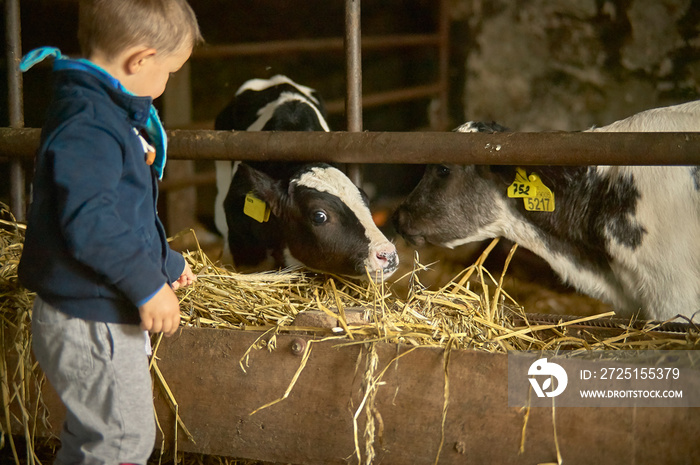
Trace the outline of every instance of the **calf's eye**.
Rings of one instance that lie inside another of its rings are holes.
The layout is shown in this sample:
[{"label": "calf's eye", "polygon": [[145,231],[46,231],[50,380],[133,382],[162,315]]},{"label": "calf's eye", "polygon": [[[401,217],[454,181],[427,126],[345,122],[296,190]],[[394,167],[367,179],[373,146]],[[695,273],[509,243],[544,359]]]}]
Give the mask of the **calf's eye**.
[{"label": "calf's eye", "polygon": [[312,219],[313,223],[318,225],[321,224],[325,223],[328,219],[327,215],[324,211],[318,210],[320,211],[315,211],[312,216]]},{"label": "calf's eye", "polygon": [[436,171],[438,176],[442,178],[447,177],[450,173],[451,171],[449,167],[445,165],[438,165]]}]

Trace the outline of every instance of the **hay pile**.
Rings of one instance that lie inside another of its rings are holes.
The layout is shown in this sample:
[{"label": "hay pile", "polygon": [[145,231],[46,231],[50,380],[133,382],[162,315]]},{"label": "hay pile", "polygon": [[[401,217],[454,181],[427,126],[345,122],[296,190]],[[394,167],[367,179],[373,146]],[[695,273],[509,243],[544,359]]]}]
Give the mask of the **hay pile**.
[{"label": "hay pile", "polygon": [[[258,331],[271,337],[259,340],[273,348],[274,335],[284,331],[312,331],[316,334],[346,340],[347,344],[366,343],[371,356],[373,343],[382,342],[446,348],[446,364],[451,349],[471,349],[502,353],[512,350],[603,349],[685,349],[698,347],[698,334],[689,332],[684,339],[651,331],[654,327],[635,329],[627,326],[621,334],[601,339],[592,333],[580,332],[572,336],[565,329],[587,320],[605,319],[610,313],[550,324],[528,324],[524,311],[502,287],[505,274],[516,247],[512,249],[501,276],[495,278],[482,265],[495,244],[495,240],[474,264],[457,275],[450,283],[437,290],[426,289],[420,282],[420,272],[425,269],[416,255],[412,272],[397,279],[408,280],[409,293],[404,299],[392,294],[392,284],[350,280],[339,276],[313,274],[299,270],[287,270],[269,273],[241,274],[213,263],[200,248],[184,255],[198,279],[194,286],[177,291],[181,304],[181,325],[185,326]],[[10,428],[10,418],[23,425],[28,446],[27,457],[34,457],[33,445],[37,422],[47,421],[40,402],[31,404],[32,390],[39,390],[44,379],[31,357],[29,328],[33,295],[21,287],[17,280],[17,267],[22,249],[24,226],[17,223],[0,203],[0,341],[5,349],[2,360],[2,392],[5,422],[0,430],[0,449]],[[368,419],[373,417],[371,407],[381,374],[375,375],[368,356],[365,389],[365,404],[354,415],[356,428],[358,416],[364,412]],[[323,312],[333,317],[338,327],[311,327],[295,324],[296,316],[305,311]],[[366,430],[365,458],[360,457],[360,432],[355,431],[358,460],[371,463],[374,432]],[[362,308],[365,322],[359,323],[346,317],[346,310]],[[18,360],[16,372],[8,373],[8,356]],[[21,419],[10,412],[10,406],[15,401],[22,411]],[[9,440],[15,459],[21,455]],[[160,380],[166,388],[168,380]],[[373,428],[369,420],[366,428]]]},{"label": "hay pile", "polygon": [[[19,285],[17,278],[17,268],[21,255],[25,226],[16,223],[6,207],[0,203],[0,346],[4,349],[0,358],[0,386],[4,421],[0,426],[0,452],[9,447],[7,455],[19,463],[19,457],[27,456],[27,463],[37,463],[38,458],[34,450],[34,438],[38,423],[46,421],[45,409],[42,408],[41,399],[38,395],[45,379],[31,357],[31,335],[30,331],[31,317],[30,311],[34,296]],[[11,422],[23,426],[24,437],[28,439],[25,446],[26,451],[18,451],[14,442],[9,434]],[[20,407],[20,417],[15,416],[10,410],[11,403]]]},{"label": "hay pile", "polygon": [[[594,320],[606,320],[612,312],[548,324],[528,324],[526,312],[502,287],[508,265],[517,247],[511,250],[501,276],[495,278],[482,265],[498,240],[496,238],[484,251],[479,259],[452,279],[448,284],[437,290],[426,289],[420,282],[420,272],[425,269],[416,255],[412,273],[397,279],[409,281],[409,294],[405,299],[392,294],[392,283],[375,284],[368,280],[361,282],[331,275],[319,275],[297,270],[252,274],[239,274],[216,265],[200,249],[184,254],[198,279],[194,287],[177,291],[181,299],[182,324],[188,326],[251,330],[297,331],[312,330],[318,333],[342,335],[352,340],[409,344],[415,346],[433,346],[483,350],[496,353],[505,353],[510,350],[607,349],[658,349],[691,348],[698,344],[698,334],[690,332],[684,339],[653,331],[659,326],[618,325],[623,334],[601,339],[592,332],[580,332],[578,337],[565,333],[566,328]],[[308,310],[320,310],[338,319],[341,325],[336,328],[312,328],[295,326],[297,314]],[[364,308],[367,324],[347,322],[344,309]]]}]

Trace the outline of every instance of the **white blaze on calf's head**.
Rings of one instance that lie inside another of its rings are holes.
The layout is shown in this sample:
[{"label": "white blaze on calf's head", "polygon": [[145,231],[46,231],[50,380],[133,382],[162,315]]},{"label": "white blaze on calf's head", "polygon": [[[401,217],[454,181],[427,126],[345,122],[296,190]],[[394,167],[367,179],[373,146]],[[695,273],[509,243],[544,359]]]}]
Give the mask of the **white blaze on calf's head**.
[{"label": "white blaze on calf's head", "polygon": [[368,256],[365,261],[365,266],[372,277],[379,272],[385,278],[389,276],[396,270],[398,263],[398,257],[395,246],[384,236],[375,224],[372,218],[371,213],[358,188],[338,169],[331,167],[313,167],[312,169],[304,173],[292,183],[336,196],[353,212],[364,229],[366,236],[370,243]]}]

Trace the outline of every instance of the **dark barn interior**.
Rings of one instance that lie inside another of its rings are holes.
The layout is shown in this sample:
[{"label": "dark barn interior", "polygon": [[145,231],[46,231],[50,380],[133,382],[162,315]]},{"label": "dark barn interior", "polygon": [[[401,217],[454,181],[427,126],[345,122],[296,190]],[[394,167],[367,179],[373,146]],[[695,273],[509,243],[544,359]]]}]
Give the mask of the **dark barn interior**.
[{"label": "dark barn interior", "polygon": [[[700,0],[494,0],[367,0],[362,3],[362,130],[381,132],[449,131],[466,121],[496,121],[515,131],[577,131],[604,125],[646,109],[697,100],[700,95]],[[245,80],[283,74],[318,91],[328,107],[331,131],[348,131],[345,103],[348,87],[343,40],[345,32],[345,2],[269,0],[190,0],[206,42],[171,80],[165,95],[155,102],[167,129],[213,129],[214,119]],[[211,259],[223,259],[223,240],[214,227],[214,201],[216,194],[213,160],[171,160],[161,185],[160,214],[170,235],[192,228]],[[544,260],[519,247],[507,272],[504,288],[525,311],[573,315],[592,315],[612,310],[610,306],[586,296],[561,283]],[[394,231],[388,217],[422,177],[424,164],[363,164],[362,186],[370,196],[373,213],[383,232],[395,242],[401,258],[401,268],[394,276],[402,276],[412,268],[414,249]],[[69,56],[77,56],[77,0],[21,0],[21,53],[46,45],[56,46]],[[480,256],[489,241],[448,249],[427,246],[418,250],[421,263],[430,265],[421,278],[426,287],[441,287]],[[23,75],[23,127],[40,128],[50,92],[50,66],[44,63]],[[0,155],[0,202],[12,206],[15,184],[12,174],[18,162]],[[513,244],[502,239],[486,261],[486,268],[498,276]],[[12,92],[8,83],[8,57],[0,56],[0,108],[8,108]],[[30,198],[31,162],[21,161],[27,183],[19,189]],[[194,246],[187,237],[174,243],[182,251]],[[5,110],[0,115],[0,127],[12,125]],[[397,282],[393,290],[406,293],[406,283]],[[5,15],[0,23],[6,38]]]}]

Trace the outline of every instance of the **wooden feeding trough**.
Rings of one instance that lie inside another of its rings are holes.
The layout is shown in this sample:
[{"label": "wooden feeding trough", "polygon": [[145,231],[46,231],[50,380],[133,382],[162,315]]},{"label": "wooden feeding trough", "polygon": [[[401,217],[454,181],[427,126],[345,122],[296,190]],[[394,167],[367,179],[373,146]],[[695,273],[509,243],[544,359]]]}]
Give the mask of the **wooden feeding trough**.
[{"label": "wooden feeding trough", "polygon": [[[516,309],[510,319],[506,292],[477,263],[444,288],[434,292],[421,290],[416,274],[414,293],[406,300],[393,299],[387,287],[345,281],[337,277],[310,276],[297,272],[245,277],[220,269],[197,253],[186,256],[200,277],[196,287],[180,291],[183,328],[172,338],[155,339],[153,363],[155,406],[161,431],[158,448],[260,461],[305,464],[381,463],[385,464],[544,463],[693,463],[700,452],[699,408],[618,407],[614,408],[566,407],[542,408],[508,407],[508,350],[534,348],[541,332],[540,342],[553,346],[557,337],[570,346],[623,349],[626,342],[648,339],[654,348],[696,349],[698,335],[687,327],[637,327],[595,317],[533,323]],[[57,435],[64,410],[50,386],[42,384],[42,404],[38,404],[27,382],[38,373],[19,334],[27,331],[28,312],[4,313],[5,399],[15,391],[0,420],[4,430],[10,425],[14,434]],[[479,295],[470,288],[469,274],[483,280],[477,287],[494,291]],[[587,324],[596,319],[598,327]]]},{"label": "wooden feeding trough", "polygon": [[[299,368],[301,355],[296,355],[298,345],[309,344],[312,339],[290,335],[278,337],[276,352],[258,351],[251,356],[248,373],[244,375],[228,352],[244,353],[257,336],[248,334],[233,335],[215,330],[189,330],[167,343],[160,366],[179,402],[181,415],[198,445],[182,440],[181,449],[289,463],[368,463],[368,442],[378,463],[406,464],[529,463],[557,462],[557,446],[567,463],[682,463],[699,452],[698,438],[700,424],[692,419],[697,412],[680,409],[631,409],[557,408],[554,422],[552,409],[525,410],[507,407],[507,356],[471,350],[453,350],[446,359],[444,349],[401,347],[395,344],[379,343],[369,351],[364,345],[339,348],[331,341],[317,344],[287,399],[250,415],[261,406],[280,397]],[[364,365],[376,355],[376,369],[370,379],[363,375]],[[385,383],[367,398],[368,383]],[[363,402],[373,403],[367,412],[361,408]],[[163,426],[173,431],[172,420]],[[368,413],[373,426],[367,431]],[[445,382],[450,384],[446,400]],[[203,339],[212,345],[202,346]],[[358,412],[357,425],[352,421]]]},{"label": "wooden feeding trough", "polygon": [[[177,433],[177,450],[295,464],[367,463],[368,441],[373,449],[375,463],[404,464],[522,463],[527,464],[556,462],[558,453],[569,463],[605,463],[626,464],[691,463],[700,451],[698,409],[620,408],[538,408],[529,410],[507,407],[507,356],[474,350],[452,350],[446,375],[444,349],[427,347],[417,349],[380,342],[369,351],[363,344],[339,348],[336,341],[317,342],[312,336],[278,335],[276,351],[259,350],[251,353],[245,373],[238,361],[260,337],[259,333],[185,327],[179,334],[163,342],[158,351],[158,367],[177,402],[179,416],[191,437],[181,428]],[[156,408],[167,448],[172,446],[175,438],[175,418],[167,394],[156,388]],[[62,417],[61,405],[47,388],[43,397],[51,414],[52,433],[56,433]],[[253,413],[284,394],[300,368],[304,345],[313,352],[286,399]],[[370,381],[362,375],[365,363],[376,355],[376,370]],[[370,398],[363,398],[367,382],[383,383]],[[369,413],[374,430],[367,433],[368,413],[361,408],[364,401],[373,403]],[[449,382],[449,395],[445,419],[445,382]],[[13,432],[23,434],[19,424]]]}]

